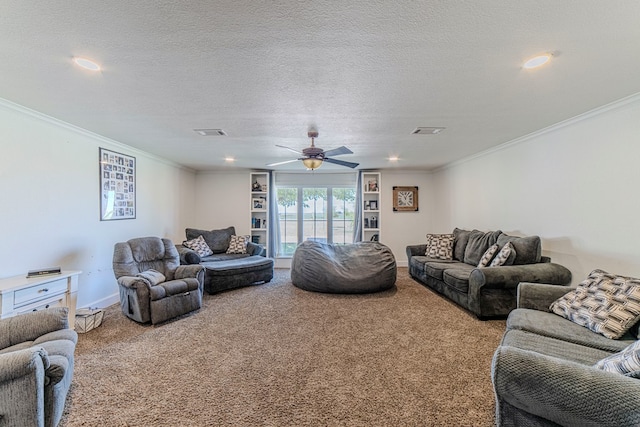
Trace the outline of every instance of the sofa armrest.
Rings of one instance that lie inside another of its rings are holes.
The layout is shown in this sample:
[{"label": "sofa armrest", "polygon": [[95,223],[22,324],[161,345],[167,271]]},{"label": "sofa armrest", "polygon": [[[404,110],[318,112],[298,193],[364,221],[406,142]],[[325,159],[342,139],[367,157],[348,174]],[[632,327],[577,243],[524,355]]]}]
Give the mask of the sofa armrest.
[{"label": "sofa armrest", "polygon": [[553,284],[558,285],[566,285],[570,283],[571,279],[571,272],[563,266],[553,263],[535,263],[537,264],[516,265],[495,267],[477,268],[471,272],[469,280],[470,292],[472,288],[483,288],[516,289],[519,283],[524,282]]},{"label": "sofa armrest", "polygon": [[180,264],[183,265],[199,264],[201,262],[201,258],[198,253],[191,249],[187,248],[180,244],[175,245],[180,257]]},{"label": "sofa armrest", "polygon": [[44,375],[45,369],[49,368],[50,364],[49,358],[46,351],[41,347],[35,346],[23,349],[0,354],[0,384],[10,382],[19,378],[32,374],[38,376],[38,380],[44,384]]},{"label": "sofa armrest", "polygon": [[247,244],[247,248],[246,249],[248,254],[251,256],[257,255],[262,256],[266,256],[266,252],[262,246],[258,244],[252,242],[248,242]]},{"label": "sofa armrest", "polygon": [[531,309],[548,312],[551,303],[575,288],[550,284],[522,282],[518,285],[517,294],[517,307]]},{"label": "sofa armrest", "polygon": [[509,346],[500,346],[495,352],[492,363],[492,380],[497,401],[497,425],[509,422],[501,419],[501,404],[506,403],[523,411],[551,421],[560,425],[581,426],[640,426],[640,380],[604,371],[593,367]]},{"label": "sofa armrest", "polygon": [[418,245],[410,245],[406,247],[406,253],[408,258],[408,262],[410,265],[411,258],[414,256],[424,256],[426,252],[427,245],[425,244],[420,244]]},{"label": "sofa armrest", "polygon": [[178,266],[174,274],[174,279],[195,278],[198,280],[201,285],[204,283],[204,273],[205,267],[199,264],[195,265],[184,265]]}]

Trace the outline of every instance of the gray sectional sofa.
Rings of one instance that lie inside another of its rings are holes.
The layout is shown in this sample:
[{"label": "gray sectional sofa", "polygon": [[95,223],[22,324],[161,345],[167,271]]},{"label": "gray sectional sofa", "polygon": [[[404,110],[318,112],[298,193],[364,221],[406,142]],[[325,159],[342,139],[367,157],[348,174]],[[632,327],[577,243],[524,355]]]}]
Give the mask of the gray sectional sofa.
[{"label": "gray sectional sofa", "polygon": [[[539,236],[516,237],[497,231],[464,230],[456,228],[453,232],[453,247],[451,259],[434,259],[426,256],[427,244],[411,245],[406,247],[409,271],[412,278],[442,294],[473,313],[481,319],[507,316],[516,306],[516,291],[519,282],[543,283],[559,285],[568,285],[571,280],[571,272],[563,266],[550,262],[550,258],[541,255],[541,242]],[[502,248],[507,242],[511,243],[515,250],[504,265],[496,267],[478,267],[478,263],[488,248],[495,244]]]},{"label": "gray sectional sofa", "polygon": [[510,313],[502,342],[495,352],[492,365],[492,379],[496,400],[496,422],[498,426],[613,426],[640,426],[640,379],[599,369],[593,366],[599,361],[622,350],[637,340],[637,325],[619,339],[610,339],[587,328],[550,312],[550,304],[572,289],[550,285],[521,283],[518,289],[518,307]]}]

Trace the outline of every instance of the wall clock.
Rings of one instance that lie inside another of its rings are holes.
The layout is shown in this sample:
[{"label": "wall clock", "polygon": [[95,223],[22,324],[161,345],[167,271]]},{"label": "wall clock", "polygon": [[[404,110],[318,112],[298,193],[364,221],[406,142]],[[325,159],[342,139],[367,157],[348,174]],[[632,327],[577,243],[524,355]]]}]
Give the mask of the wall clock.
[{"label": "wall clock", "polygon": [[412,187],[408,186],[404,187],[398,186],[393,186],[393,211],[418,211],[418,187]]}]

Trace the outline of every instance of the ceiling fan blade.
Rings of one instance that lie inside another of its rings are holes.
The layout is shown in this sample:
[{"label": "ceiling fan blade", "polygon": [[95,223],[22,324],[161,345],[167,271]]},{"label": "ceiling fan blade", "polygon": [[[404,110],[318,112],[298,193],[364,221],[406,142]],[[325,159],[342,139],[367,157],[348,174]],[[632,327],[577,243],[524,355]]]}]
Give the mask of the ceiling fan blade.
[{"label": "ceiling fan blade", "polygon": [[359,164],[360,163],[355,163],[343,161],[325,157],[324,160],[325,161],[329,163],[331,163],[352,168],[356,168]]},{"label": "ceiling fan blade", "polygon": [[283,148],[293,152],[297,154],[303,154],[302,152],[285,146],[279,145],[276,144],[277,147]]},{"label": "ceiling fan blade", "polygon": [[351,150],[344,146],[342,146],[337,148],[326,151],[324,153],[325,156],[333,156],[347,154],[354,154]]},{"label": "ceiling fan blade", "polygon": [[290,160],[278,162],[267,164],[265,165],[268,166],[276,166],[289,163],[295,162],[299,160],[300,159],[293,159],[291,160]]}]

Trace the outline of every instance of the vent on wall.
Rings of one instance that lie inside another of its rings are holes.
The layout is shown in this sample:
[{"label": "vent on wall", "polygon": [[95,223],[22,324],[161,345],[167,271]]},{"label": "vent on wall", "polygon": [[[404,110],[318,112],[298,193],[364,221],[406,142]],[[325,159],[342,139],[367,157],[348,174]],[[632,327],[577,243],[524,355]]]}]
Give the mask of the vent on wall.
[{"label": "vent on wall", "polygon": [[411,134],[417,134],[421,135],[430,134],[438,134],[442,132],[445,128],[443,127],[418,127],[412,131]]},{"label": "vent on wall", "polygon": [[194,129],[194,131],[202,136],[227,136],[226,132],[221,129]]}]

